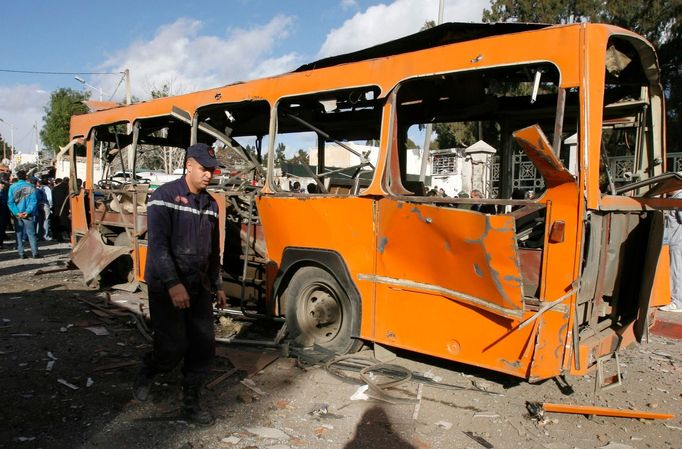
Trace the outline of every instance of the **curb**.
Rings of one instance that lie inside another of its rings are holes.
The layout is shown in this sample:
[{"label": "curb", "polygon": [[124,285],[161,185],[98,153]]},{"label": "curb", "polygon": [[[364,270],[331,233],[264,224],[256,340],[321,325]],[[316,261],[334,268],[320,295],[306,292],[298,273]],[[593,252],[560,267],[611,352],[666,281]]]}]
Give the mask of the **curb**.
[{"label": "curb", "polygon": [[682,340],[682,323],[664,320],[664,319],[657,318],[655,324],[650,328],[650,332],[655,335],[671,339]]}]

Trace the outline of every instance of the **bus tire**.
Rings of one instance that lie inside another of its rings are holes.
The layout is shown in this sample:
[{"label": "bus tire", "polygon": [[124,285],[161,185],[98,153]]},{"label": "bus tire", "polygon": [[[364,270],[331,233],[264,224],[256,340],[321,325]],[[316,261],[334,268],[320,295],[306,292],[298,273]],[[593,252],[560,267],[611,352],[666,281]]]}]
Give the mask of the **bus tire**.
[{"label": "bus tire", "polygon": [[338,354],[344,354],[357,351],[362,345],[361,340],[352,337],[359,333],[359,312],[339,283],[328,271],[314,266],[308,266],[298,269],[291,279],[287,288],[286,322],[290,336],[298,346],[311,346],[316,345]]}]

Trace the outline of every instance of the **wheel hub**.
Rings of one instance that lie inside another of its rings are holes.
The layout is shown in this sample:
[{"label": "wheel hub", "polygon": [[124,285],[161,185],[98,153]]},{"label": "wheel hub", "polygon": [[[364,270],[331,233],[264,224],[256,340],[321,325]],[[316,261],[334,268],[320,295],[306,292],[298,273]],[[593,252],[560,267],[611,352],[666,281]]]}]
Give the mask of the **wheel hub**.
[{"label": "wheel hub", "polygon": [[332,340],[337,334],[341,326],[342,316],[340,304],[333,292],[323,286],[317,285],[310,288],[305,295],[304,305],[300,322],[303,329],[306,333],[314,337],[316,341],[323,342]]}]

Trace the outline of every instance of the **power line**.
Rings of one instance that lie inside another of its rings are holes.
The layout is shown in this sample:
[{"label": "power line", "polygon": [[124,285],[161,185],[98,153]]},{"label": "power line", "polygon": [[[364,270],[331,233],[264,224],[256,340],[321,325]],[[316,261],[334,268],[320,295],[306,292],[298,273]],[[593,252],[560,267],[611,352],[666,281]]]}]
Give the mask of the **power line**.
[{"label": "power line", "polygon": [[29,74],[50,75],[120,75],[122,72],[63,72],[41,71],[18,70],[8,69],[0,69],[0,72],[13,73]]}]

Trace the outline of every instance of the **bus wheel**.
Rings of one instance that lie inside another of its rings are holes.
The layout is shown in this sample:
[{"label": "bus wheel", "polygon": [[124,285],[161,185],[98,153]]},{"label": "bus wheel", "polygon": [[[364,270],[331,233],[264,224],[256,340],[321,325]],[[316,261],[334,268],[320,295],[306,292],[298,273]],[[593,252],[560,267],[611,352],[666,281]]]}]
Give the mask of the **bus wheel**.
[{"label": "bus wheel", "polygon": [[358,350],[362,344],[360,340],[352,338],[353,334],[357,335],[359,328],[359,314],[346,293],[333,276],[323,269],[315,267],[305,267],[298,270],[291,279],[286,292],[288,300],[286,310],[287,326],[291,336],[297,344],[305,346],[318,345],[334,353],[343,354]]}]

